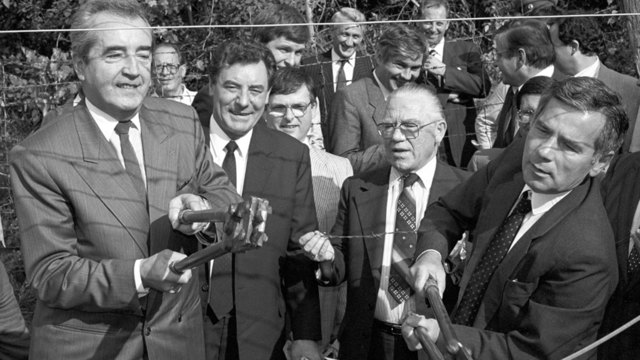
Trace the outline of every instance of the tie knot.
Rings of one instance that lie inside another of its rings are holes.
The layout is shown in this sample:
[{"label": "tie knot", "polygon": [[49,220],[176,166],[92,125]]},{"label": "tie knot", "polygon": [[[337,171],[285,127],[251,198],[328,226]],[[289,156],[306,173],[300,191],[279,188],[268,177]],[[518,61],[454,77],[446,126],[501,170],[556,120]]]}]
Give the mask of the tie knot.
[{"label": "tie knot", "polygon": [[132,121],[130,120],[126,120],[128,121],[124,121],[118,122],[118,123],[115,128],[115,132],[119,135],[124,135],[128,134],[129,130],[133,125]]},{"label": "tie knot", "polygon": [[409,187],[411,187],[415,182],[419,180],[419,176],[418,175],[414,173],[410,173],[410,174],[405,175],[403,181],[403,186],[404,188]]},{"label": "tie knot", "polygon": [[236,141],[230,140],[225,147],[226,150],[228,154],[232,154],[238,149],[238,145],[234,142]]},{"label": "tie knot", "polygon": [[529,191],[525,191],[521,196],[519,201],[514,210],[514,213],[525,214],[529,213],[530,212],[532,208],[531,206],[530,193]]}]

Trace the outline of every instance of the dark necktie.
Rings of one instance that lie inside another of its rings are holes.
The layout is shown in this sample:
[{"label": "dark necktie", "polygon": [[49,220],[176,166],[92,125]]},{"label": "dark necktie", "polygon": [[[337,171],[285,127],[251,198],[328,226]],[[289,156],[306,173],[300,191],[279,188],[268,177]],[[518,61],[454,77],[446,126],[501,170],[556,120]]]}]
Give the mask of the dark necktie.
[{"label": "dark necktie", "polygon": [[529,199],[528,192],[524,192],[521,197],[513,212],[506,218],[496,233],[473,273],[472,274],[459,306],[453,317],[453,322],[461,325],[472,326],[486,290],[494,272],[502,260],[506,255],[521,225],[526,214],[531,211],[531,203]]},{"label": "dark necktie", "polygon": [[120,140],[121,152],[125,165],[126,171],[133,185],[136,190],[146,202],[146,191],[145,182],[142,175],[137,157],[128,136],[129,130],[133,123],[129,120],[127,121],[120,122],[115,126],[115,131],[118,135]]},{"label": "dark necktie", "polygon": [[627,272],[628,278],[631,278],[640,268],[640,252],[638,252],[637,248],[634,244],[628,258],[627,268]]},{"label": "dark necktie", "polygon": [[340,64],[337,75],[336,90],[337,91],[343,88],[347,85],[347,81],[345,72],[344,67],[347,62],[348,62],[348,59],[341,59],[337,61],[340,63]]},{"label": "dark necktie", "polygon": [[395,301],[399,304],[409,299],[411,292],[411,287],[404,279],[398,269],[401,263],[405,263],[407,267],[409,266],[414,254],[417,237],[416,232],[416,206],[415,199],[411,190],[411,186],[420,178],[414,172],[404,176],[403,183],[403,190],[398,199],[397,204],[395,227],[395,231],[392,251],[401,254],[402,262],[392,262],[389,277],[388,292]]},{"label": "dark necktie", "polygon": [[[214,260],[212,269],[209,296],[209,303],[216,317],[220,318],[227,314],[232,310],[234,302],[233,283],[233,257],[230,252]],[[222,166],[233,185],[236,186],[236,169],[235,152],[239,146],[232,140],[225,145],[226,153]]]},{"label": "dark necktie", "polygon": [[[427,76],[431,83],[433,83],[437,88],[441,88],[442,86],[442,76],[434,74],[430,72],[429,71]],[[429,57],[433,57],[437,56],[438,52],[434,49],[430,49],[432,50],[429,50]]]},{"label": "dark necktie", "polygon": [[496,140],[494,147],[498,147],[502,148],[508,146],[513,141],[516,129],[517,118],[516,95],[512,86],[510,86],[508,90],[501,110],[498,116],[498,126],[501,132]]}]

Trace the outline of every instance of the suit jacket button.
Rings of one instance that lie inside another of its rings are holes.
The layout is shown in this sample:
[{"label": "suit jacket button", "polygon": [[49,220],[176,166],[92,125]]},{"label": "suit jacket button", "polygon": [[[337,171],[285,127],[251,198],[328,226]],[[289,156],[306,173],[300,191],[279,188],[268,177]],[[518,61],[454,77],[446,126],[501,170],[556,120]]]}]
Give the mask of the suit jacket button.
[{"label": "suit jacket button", "polygon": [[151,328],[150,327],[146,327],[145,332],[144,330],[144,335],[147,336],[149,336],[151,332]]},{"label": "suit jacket button", "polygon": [[209,285],[207,284],[203,284],[201,288],[201,291],[206,292],[209,290]]}]

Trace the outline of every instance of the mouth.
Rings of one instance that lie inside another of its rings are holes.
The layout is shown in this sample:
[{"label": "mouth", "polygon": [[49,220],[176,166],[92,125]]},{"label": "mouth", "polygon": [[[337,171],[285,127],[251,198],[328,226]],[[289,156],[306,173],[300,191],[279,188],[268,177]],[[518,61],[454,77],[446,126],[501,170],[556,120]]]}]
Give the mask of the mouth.
[{"label": "mouth", "polygon": [[116,86],[121,89],[130,90],[136,89],[141,85],[135,84],[117,84]]}]

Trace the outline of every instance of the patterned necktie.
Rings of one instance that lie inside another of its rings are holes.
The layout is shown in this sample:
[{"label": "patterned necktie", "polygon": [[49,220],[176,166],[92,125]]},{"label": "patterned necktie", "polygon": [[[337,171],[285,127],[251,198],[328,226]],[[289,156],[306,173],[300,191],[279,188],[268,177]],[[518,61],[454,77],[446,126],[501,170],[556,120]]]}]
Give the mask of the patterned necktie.
[{"label": "patterned necktie", "polygon": [[343,88],[347,85],[347,81],[345,72],[344,68],[345,64],[349,61],[346,59],[341,59],[337,61],[341,64],[340,65],[337,75],[336,87],[336,91],[337,91]]},{"label": "patterned necktie", "polygon": [[507,217],[498,230],[492,240],[472,274],[459,306],[453,317],[453,323],[463,325],[472,326],[484,295],[490,280],[494,272],[507,253],[521,225],[526,214],[531,211],[531,203],[529,199],[529,192],[524,192],[521,197],[513,212]]},{"label": "patterned necktie", "polygon": [[628,258],[627,268],[627,272],[628,278],[631,278],[640,268],[640,254],[637,249],[637,248],[634,244]]},{"label": "patterned necktie", "polygon": [[136,191],[146,200],[146,187],[135,151],[128,137],[129,130],[133,123],[129,120],[120,122],[115,126],[115,131],[118,135],[120,140],[121,152],[125,165],[126,171]]},{"label": "patterned necktie", "polygon": [[[215,259],[212,267],[209,297],[209,303],[216,317],[220,318],[228,313],[232,310],[234,302],[233,283],[233,257],[231,253],[228,253]],[[232,140],[225,145],[226,153],[222,166],[233,185],[236,186],[236,169],[235,152],[239,146]]]},{"label": "patterned necktie", "polygon": [[414,172],[404,176],[403,183],[403,190],[398,199],[397,204],[395,227],[395,231],[392,251],[400,254],[402,261],[392,263],[389,276],[388,292],[395,301],[399,304],[409,299],[411,292],[411,286],[404,280],[398,268],[402,262],[408,267],[414,254],[417,237],[415,231],[417,230],[416,217],[416,205],[411,186],[420,178]]}]

